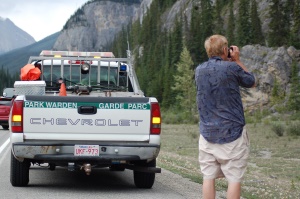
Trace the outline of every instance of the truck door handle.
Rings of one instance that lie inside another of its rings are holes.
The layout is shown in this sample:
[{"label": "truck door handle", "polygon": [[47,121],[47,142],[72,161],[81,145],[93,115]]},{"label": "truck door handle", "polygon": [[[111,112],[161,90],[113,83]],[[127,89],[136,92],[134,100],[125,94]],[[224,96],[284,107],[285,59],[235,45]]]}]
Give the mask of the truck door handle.
[{"label": "truck door handle", "polygon": [[87,115],[96,114],[97,112],[97,108],[94,106],[79,106],[78,109],[78,113],[80,114]]}]

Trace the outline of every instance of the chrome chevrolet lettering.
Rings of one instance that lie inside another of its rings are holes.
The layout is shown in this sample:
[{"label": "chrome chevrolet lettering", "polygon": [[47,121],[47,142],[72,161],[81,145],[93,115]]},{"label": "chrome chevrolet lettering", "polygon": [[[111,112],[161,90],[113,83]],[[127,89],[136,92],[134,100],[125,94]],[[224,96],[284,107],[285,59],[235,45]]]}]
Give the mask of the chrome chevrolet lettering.
[{"label": "chrome chevrolet lettering", "polygon": [[140,126],[138,125],[144,121],[142,120],[131,120],[123,119],[119,120],[105,119],[79,119],[61,118],[30,118],[30,124],[37,125],[69,125],[73,126],[77,125],[86,126]]}]

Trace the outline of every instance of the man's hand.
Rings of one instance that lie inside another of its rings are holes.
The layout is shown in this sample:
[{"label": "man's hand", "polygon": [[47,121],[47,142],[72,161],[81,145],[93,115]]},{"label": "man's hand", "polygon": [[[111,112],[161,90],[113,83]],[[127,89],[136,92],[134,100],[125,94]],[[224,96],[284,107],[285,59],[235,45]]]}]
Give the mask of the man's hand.
[{"label": "man's hand", "polygon": [[238,47],[236,46],[230,46],[230,51],[231,61],[237,62],[238,60],[239,62],[240,57],[239,59],[240,52]]},{"label": "man's hand", "polygon": [[234,46],[230,46],[230,50],[231,60],[229,60],[235,62],[242,68],[247,72],[248,72],[248,70],[244,64],[240,61],[240,52],[238,47],[233,45]]}]

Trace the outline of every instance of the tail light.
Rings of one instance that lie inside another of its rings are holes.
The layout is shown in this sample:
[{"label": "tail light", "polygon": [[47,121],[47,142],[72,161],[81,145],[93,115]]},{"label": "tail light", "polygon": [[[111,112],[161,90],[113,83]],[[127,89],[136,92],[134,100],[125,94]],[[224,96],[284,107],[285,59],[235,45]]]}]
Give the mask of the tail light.
[{"label": "tail light", "polygon": [[150,134],[160,134],[161,132],[161,117],[159,104],[157,102],[155,103],[151,103],[151,121]]},{"label": "tail light", "polygon": [[22,133],[23,131],[23,101],[21,100],[15,100],[12,107],[11,122],[11,131],[14,133]]}]

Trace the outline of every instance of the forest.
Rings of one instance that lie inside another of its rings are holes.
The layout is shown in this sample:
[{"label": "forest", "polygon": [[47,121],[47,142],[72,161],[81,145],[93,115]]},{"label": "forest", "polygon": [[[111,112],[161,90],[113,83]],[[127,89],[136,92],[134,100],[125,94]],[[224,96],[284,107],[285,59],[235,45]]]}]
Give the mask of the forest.
[{"label": "forest", "polygon": [[[156,96],[161,103],[162,108],[169,114],[169,117],[177,117],[178,122],[188,122],[198,120],[193,116],[197,113],[195,105],[195,99],[194,70],[198,64],[207,60],[207,56],[204,47],[204,42],[207,37],[213,34],[220,34],[225,35],[228,39],[230,44],[234,44],[240,47],[257,44],[269,47],[292,46],[298,49],[300,48],[300,5],[299,1],[289,0],[285,1],[271,0],[268,15],[270,19],[268,34],[263,34],[261,22],[259,16],[256,0],[232,0],[228,1],[224,0],[216,0],[214,5],[211,0],[193,1],[193,5],[190,23],[184,14],[178,16],[171,32],[163,28],[163,14],[175,4],[176,0],[165,0],[167,1],[154,0],[149,9],[141,24],[137,21],[128,26],[123,28],[113,43],[112,51],[118,56],[126,56],[126,51],[128,47],[128,40],[135,62],[135,66],[142,90],[144,91],[146,96]],[[182,117],[178,117],[178,112],[182,113]],[[234,8],[238,9],[234,16]]]},{"label": "forest", "polygon": [[[3,90],[4,89],[9,87],[13,87],[15,81],[18,80],[19,80],[19,78],[18,74],[11,75],[8,71],[9,70],[6,70],[2,67],[0,71],[0,88],[1,92],[2,92]],[[1,94],[2,97],[2,93]]]}]

